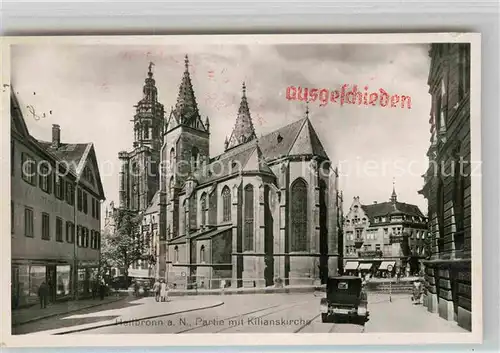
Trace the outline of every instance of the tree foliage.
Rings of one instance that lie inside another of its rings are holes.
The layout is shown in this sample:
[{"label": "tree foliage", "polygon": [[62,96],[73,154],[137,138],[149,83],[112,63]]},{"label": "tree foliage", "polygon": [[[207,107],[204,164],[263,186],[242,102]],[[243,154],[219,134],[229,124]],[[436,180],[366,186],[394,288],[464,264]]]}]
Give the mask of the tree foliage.
[{"label": "tree foliage", "polygon": [[128,276],[128,269],[134,263],[139,260],[148,260],[147,254],[149,250],[149,235],[141,233],[140,225],[141,227],[142,216],[126,210],[116,209],[113,215],[114,229],[105,231],[101,251],[101,266],[109,268],[116,267],[123,270],[127,278]]}]

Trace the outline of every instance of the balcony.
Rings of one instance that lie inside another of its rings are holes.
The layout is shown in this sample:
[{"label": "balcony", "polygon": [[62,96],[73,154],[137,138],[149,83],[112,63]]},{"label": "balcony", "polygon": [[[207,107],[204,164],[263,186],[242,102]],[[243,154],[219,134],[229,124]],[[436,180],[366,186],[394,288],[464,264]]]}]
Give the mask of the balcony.
[{"label": "balcony", "polygon": [[380,250],[365,250],[367,251],[363,251],[359,252],[359,257],[366,258],[378,258],[383,257],[383,252]]},{"label": "balcony", "polygon": [[361,238],[356,238],[354,242],[355,246],[357,249],[361,248],[361,247],[364,242],[365,241]]},{"label": "balcony", "polygon": [[409,237],[408,236],[407,234],[391,234],[389,238],[391,244],[396,243],[401,243],[403,242],[405,237]]}]

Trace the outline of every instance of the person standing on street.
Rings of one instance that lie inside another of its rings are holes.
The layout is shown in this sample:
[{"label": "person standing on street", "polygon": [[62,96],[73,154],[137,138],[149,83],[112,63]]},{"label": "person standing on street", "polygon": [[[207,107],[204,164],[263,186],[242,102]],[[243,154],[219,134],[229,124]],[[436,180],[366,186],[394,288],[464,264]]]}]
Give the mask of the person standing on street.
[{"label": "person standing on street", "polygon": [[40,306],[42,309],[47,307],[47,301],[49,294],[49,288],[47,284],[43,281],[40,286],[38,290],[38,294],[40,301]]},{"label": "person standing on street", "polygon": [[167,285],[163,279],[161,279],[160,286],[160,293],[161,301],[163,302],[168,300],[168,292]]},{"label": "person standing on street", "polygon": [[99,291],[100,299],[103,300],[104,300],[106,288],[106,283],[105,285],[104,279],[101,279],[99,285]]},{"label": "person standing on street", "polygon": [[160,299],[160,295],[161,285],[158,279],[156,279],[155,283],[153,285],[153,291],[155,295],[155,301],[158,302],[159,302]]}]

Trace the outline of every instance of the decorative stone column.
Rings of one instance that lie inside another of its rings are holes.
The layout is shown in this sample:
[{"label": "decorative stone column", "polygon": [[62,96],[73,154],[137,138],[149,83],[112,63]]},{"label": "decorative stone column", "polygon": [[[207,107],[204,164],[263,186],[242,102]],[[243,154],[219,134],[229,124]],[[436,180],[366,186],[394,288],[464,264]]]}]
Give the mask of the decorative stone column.
[{"label": "decorative stone column", "polygon": [[[233,226],[232,231],[232,250],[233,254],[231,258],[232,266],[232,272],[231,287],[234,288],[238,287],[238,283],[241,279],[238,272],[238,264],[242,261],[240,253],[242,252],[242,248],[238,244],[241,237],[241,229],[242,225],[238,223],[239,213],[242,211],[238,209],[238,185],[234,185],[231,192],[231,222]],[[223,200],[221,197],[221,201],[223,204]],[[240,180],[240,184],[243,182]]]},{"label": "decorative stone column", "polygon": [[[288,231],[288,209],[287,205],[289,185],[289,160],[283,160],[280,166],[279,183],[280,190],[279,205],[279,224],[278,247],[281,254],[288,254],[290,248],[287,241]],[[283,284],[288,284],[288,280],[284,281],[288,275],[286,270],[287,266],[289,270],[290,258],[287,256],[279,256],[275,264],[275,273],[283,280]]]},{"label": "decorative stone column", "polygon": [[256,254],[255,260],[256,264],[255,265],[256,271],[255,275],[256,287],[265,287],[265,278],[264,274],[265,268],[265,255],[260,255],[265,253],[265,198],[264,185],[262,182],[257,189],[258,196],[257,200],[254,200],[254,204],[256,205],[256,209],[255,216],[256,214],[255,231],[255,239],[254,250]]}]

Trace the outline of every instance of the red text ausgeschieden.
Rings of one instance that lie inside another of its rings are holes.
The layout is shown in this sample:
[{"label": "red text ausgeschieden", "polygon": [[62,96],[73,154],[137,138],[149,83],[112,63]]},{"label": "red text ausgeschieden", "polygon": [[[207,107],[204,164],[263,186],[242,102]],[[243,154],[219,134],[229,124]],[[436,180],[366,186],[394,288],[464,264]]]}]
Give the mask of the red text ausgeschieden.
[{"label": "red text ausgeschieden", "polygon": [[331,91],[327,89],[307,88],[292,86],[288,86],[286,90],[286,98],[289,100],[295,100],[307,102],[314,102],[318,101],[320,106],[325,107],[329,102],[342,105],[355,105],[376,106],[392,108],[411,109],[411,97],[406,95],[390,94],[382,88],[375,92],[368,92],[369,87],[365,85],[364,91],[358,90],[358,85],[353,85],[343,84],[340,90]]}]

